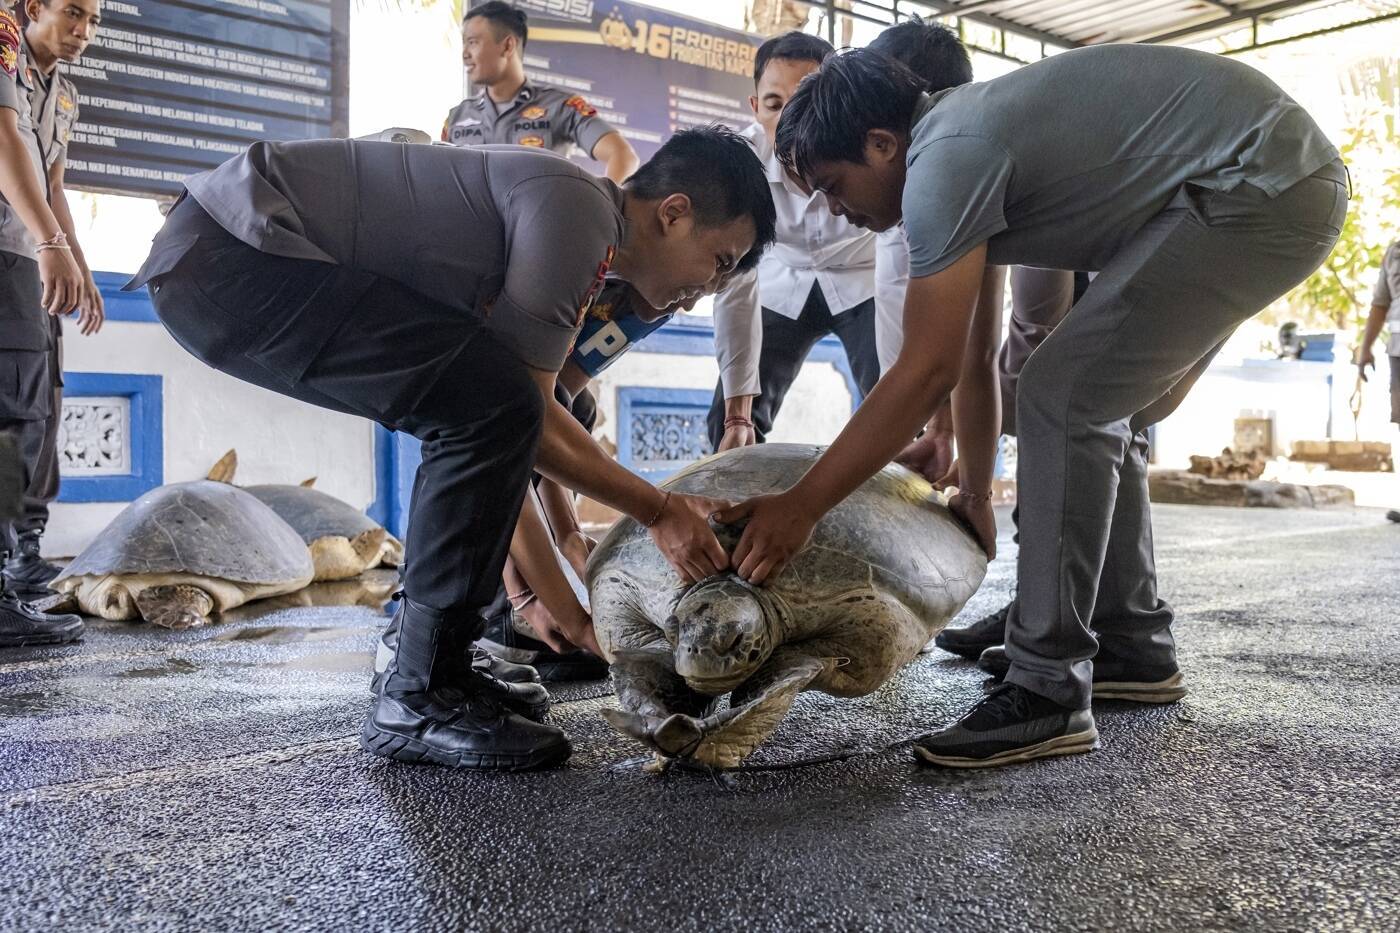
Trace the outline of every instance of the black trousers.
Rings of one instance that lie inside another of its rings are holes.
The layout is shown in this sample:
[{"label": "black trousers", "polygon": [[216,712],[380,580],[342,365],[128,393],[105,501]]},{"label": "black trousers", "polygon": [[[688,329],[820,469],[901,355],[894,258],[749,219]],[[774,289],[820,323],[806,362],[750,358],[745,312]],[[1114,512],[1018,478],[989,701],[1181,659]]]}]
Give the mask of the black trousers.
[{"label": "black trousers", "polygon": [[57,496],[60,488],[60,476],[57,446],[57,440],[62,414],[62,326],[59,317],[49,316],[51,342],[47,353],[51,392],[51,407],[45,420],[39,453],[30,478],[24,500],[23,514],[15,523],[17,535],[22,538],[30,535],[41,536],[46,529],[50,505]]},{"label": "black trousers", "polygon": [[420,438],[423,451],[410,509],[405,548],[412,557],[405,574],[405,594],[414,601],[445,613],[455,635],[476,638],[482,626],[481,611],[494,597],[537,448],[544,403],[524,365],[492,337],[477,318],[427,298],[398,283],[339,266],[273,256],[248,247],[217,228],[193,199],[185,198],[166,221],[199,231],[199,239],[172,270],[152,283],[153,304],[165,328],[193,355],[230,376],[311,404],[364,417]]},{"label": "black trousers", "polygon": [[[27,489],[40,466],[46,421],[49,417],[52,399],[52,379],[47,349],[49,323],[42,307],[41,284],[36,261],[12,253],[0,252],[0,432],[12,437],[21,454],[23,473],[21,481]],[[0,521],[0,555],[12,553],[15,547],[16,522]]]},{"label": "black trousers", "polygon": [[[786,395],[813,346],[826,335],[834,333],[843,345],[854,376],[862,394],[868,394],[878,380],[880,372],[875,335],[875,307],[873,298],[839,314],[832,314],[818,284],[814,282],[801,314],[795,319],[789,319],[766,308],[762,309],[763,342],[759,360],[760,393],[752,404],[752,416],[758,441],[763,442],[770,431]],[[717,450],[723,437],[725,415],[723,385],[719,383],[706,421],[712,450]]]}]

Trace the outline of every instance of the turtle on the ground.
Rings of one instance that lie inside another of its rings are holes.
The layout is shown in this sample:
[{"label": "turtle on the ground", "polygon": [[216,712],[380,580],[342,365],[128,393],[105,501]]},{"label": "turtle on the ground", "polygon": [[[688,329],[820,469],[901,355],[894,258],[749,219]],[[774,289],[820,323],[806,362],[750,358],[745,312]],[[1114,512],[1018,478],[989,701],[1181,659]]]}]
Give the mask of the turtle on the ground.
[{"label": "turtle on the ground", "polygon": [[131,503],[49,585],[60,594],[49,608],[75,605],[86,613],[111,620],[140,619],[172,629],[183,629],[208,622],[208,616],[254,600],[296,591],[310,584],[314,573],[310,552],[296,531],[267,506],[245,490],[220,482],[204,480],[159,486]]},{"label": "turtle on the ground", "polygon": [[[610,663],[620,709],[606,710],[603,715],[620,731],[647,744],[664,759],[680,758],[715,767],[735,767],[775,730],[801,690],[817,690],[839,697],[865,696],[886,682],[957,614],[985,577],[987,561],[981,548],[926,481],[901,466],[890,465],[861,486],[817,524],[809,543],[778,576],[760,588],[729,572],[680,589],[674,572],[640,524],[624,517],[595,549],[588,566],[588,583],[597,639]],[[823,448],[797,444],[765,444],[727,451],[690,466],[662,486],[672,491],[730,500],[783,491],[793,485],[821,455]],[[720,528],[721,543],[731,550],[740,528]],[[729,693],[729,706],[720,710],[718,698]]]},{"label": "turtle on the ground", "polygon": [[[311,553],[317,582],[350,579],[369,569],[383,565],[397,567],[403,560],[403,546],[399,540],[361,511],[334,496],[313,488],[314,477],[298,485],[268,484],[241,487],[271,508],[300,535]],[[211,470],[208,478],[231,484],[237,465],[236,451],[230,450]]]}]

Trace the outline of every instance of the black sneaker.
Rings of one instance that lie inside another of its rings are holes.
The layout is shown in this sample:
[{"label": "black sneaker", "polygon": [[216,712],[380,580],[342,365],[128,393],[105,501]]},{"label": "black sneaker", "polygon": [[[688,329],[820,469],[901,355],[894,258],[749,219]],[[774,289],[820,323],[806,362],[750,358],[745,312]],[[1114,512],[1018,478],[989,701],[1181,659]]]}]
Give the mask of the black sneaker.
[{"label": "black sneaker", "polygon": [[[1176,702],[1188,693],[1183,674],[1175,664],[1152,666],[1127,663],[1101,653],[1094,659],[1093,680],[1093,699],[1098,700],[1113,699],[1144,703],[1161,704]],[[986,687],[991,689],[1003,681],[1011,665],[1004,647],[999,645],[985,650],[978,660],[978,668],[990,675]]]},{"label": "black sneaker", "polygon": [[424,693],[380,694],[361,729],[359,743],[365,751],[404,762],[429,763],[472,770],[513,771],[541,768],[565,761],[571,753],[571,744],[562,730],[518,716],[494,698],[493,687],[484,682],[490,675],[472,670],[463,688],[437,688]]},{"label": "black sneaker", "polygon": [[44,613],[21,601],[11,593],[0,591],[0,647],[17,647],[39,645],[64,644],[75,641],[81,637],[84,626],[82,619],[77,615]]},{"label": "black sneaker", "polygon": [[1385,517],[1391,522],[1396,523],[1400,523],[1400,510],[1388,510]]},{"label": "black sneaker", "polygon": [[957,629],[945,629],[936,636],[934,643],[937,647],[970,660],[976,660],[988,647],[1003,644],[1007,615],[1014,604],[1014,600],[999,610],[966,627]]},{"label": "black sneaker", "polygon": [[61,572],[61,568],[40,556],[40,539],[36,534],[19,537],[19,547],[4,564],[3,572],[5,588],[21,597],[35,599],[52,595],[49,583]]},{"label": "black sneaker", "polygon": [[564,654],[556,652],[546,644],[520,632],[512,620],[512,613],[501,613],[488,620],[485,632],[477,641],[478,645],[497,657],[516,664],[528,665],[537,670],[542,681],[547,682],[590,680],[607,679],[609,667],[605,660],[586,651],[580,650]]},{"label": "black sneaker", "polygon": [[919,760],[938,766],[966,768],[992,767],[1049,757],[1087,752],[1098,748],[1098,737],[1091,710],[1066,707],[1015,684],[1002,684],[954,724],[915,743],[915,753]]}]

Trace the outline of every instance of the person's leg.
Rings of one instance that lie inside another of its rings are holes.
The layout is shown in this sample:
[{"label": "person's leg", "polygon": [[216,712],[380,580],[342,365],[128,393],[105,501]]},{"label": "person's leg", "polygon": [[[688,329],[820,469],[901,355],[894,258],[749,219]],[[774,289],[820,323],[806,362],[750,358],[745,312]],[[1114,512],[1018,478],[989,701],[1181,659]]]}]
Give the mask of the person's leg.
[{"label": "person's leg", "polygon": [[1389,359],[1391,416],[1390,421],[1400,426],[1400,355],[1390,355]]},{"label": "person's leg", "polygon": [[[1330,250],[1345,210],[1346,193],[1337,183],[1313,178],[1272,200],[1247,184],[1228,194],[1191,189],[1188,206],[1169,210],[1150,222],[1112,259],[1065,320],[1029,360],[1020,380],[1017,417],[1022,541],[1019,558],[1019,623],[1008,628],[1007,649],[1012,665],[1007,680],[1073,709],[1087,706],[1091,688],[1091,663],[1097,645],[1089,628],[1110,533],[1123,464],[1133,440],[1132,416],[1168,394],[1241,323],[1309,274]],[[1144,515],[1131,521],[1140,536],[1151,528]],[[1152,569],[1139,560],[1141,573]]]},{"label": "person's leg", "polygon": [[876,340],[876,311],[874,299],[870,299],[854,307],[832,316],[832,329],[843,345],[856,382],[863,396],[868,395],[880,377],[881,370]]},{"label": "person's leg", "polygon": [[[760,393],[753,403],[751,416],[758,441],[763,442],[769,433],[787,392],[797,376],[813,345],[830,331],[831,317],[819,287],[815,282],[798,319],[788,319],[766,308],[762,309],[762,345],[759,365]],[[724,433],[724,400],[722,384],[717,382],[714,398],[707,420],[712,449],[717,450]]]},{"label": "person's leg", "polygon": [[47,585],[61,570],[58,566],[41,558],[41,539],[47,525],[50,504],[58,495],[60,480],[57,446],[57,437],[62,416],[62,326],[59,318],[50,316],[51,338],[48,359],[50,379],[53,385],[51,407],[44,423],[44,431],[38,458],[25,495],[24,513],[16,523],[17,551],[9,566],[10,577],[17,587],[29,591],[32,596],[46,595],[50,592]]},{"label": "person's leg", "polygon": [[1006,649],[1011,665],[1006,681],[958,723],[920,743],[919,755],[932,763],[980,767],[1092,749],[1098,743],[1089,706],[1096,641],[1090,629],[1124,463],[1133,440],[1132,417],[1168,393],[1236,327],[1309,274],[1326,256],[1339,233],[1346,206],[1345,188],[1329,177],[1313,176],[1273,200],[1247,184],[1227,194],[1188,188],[1180,204],[1147,223],[1108,264],[1068,316],[1025,365],[1018,392],[1019,491],[1022,519],[1017,612],[1008,617]]}]

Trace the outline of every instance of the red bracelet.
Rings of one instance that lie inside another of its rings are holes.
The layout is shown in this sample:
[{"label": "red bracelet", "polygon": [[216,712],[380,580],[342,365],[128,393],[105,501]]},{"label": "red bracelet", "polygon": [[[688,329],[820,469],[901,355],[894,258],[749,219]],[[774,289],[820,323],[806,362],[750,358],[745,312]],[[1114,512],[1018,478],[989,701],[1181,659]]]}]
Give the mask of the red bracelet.
[{"label": "red bracelet", "polygon": [[733,426],[755,427],[753,421],[749,418],[741,416],[733,416],[725,419],[724,426],[726,429]]}]

